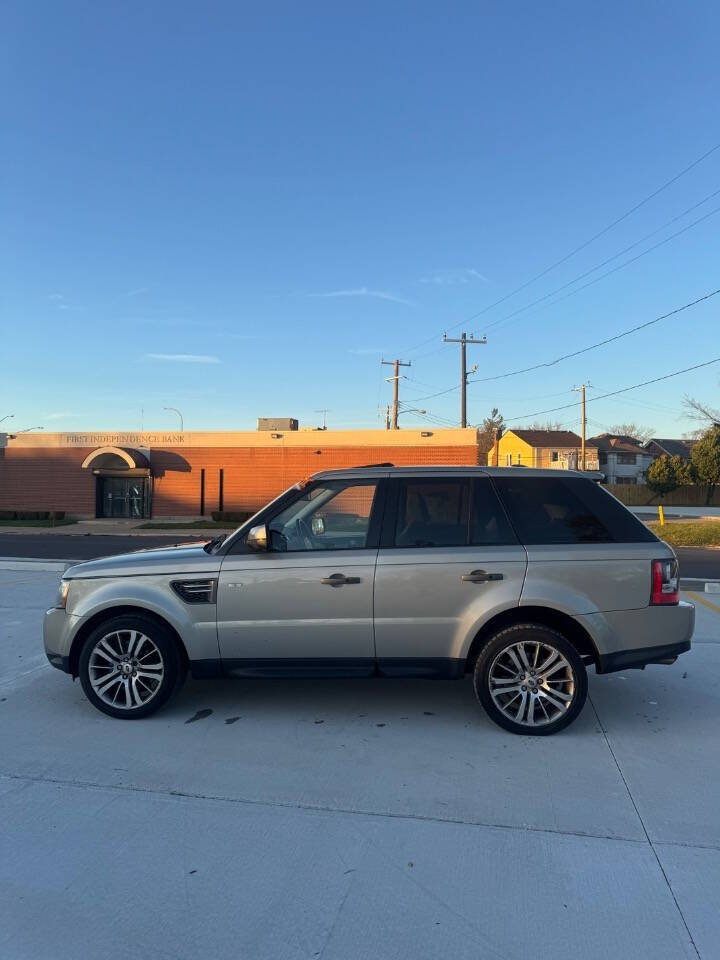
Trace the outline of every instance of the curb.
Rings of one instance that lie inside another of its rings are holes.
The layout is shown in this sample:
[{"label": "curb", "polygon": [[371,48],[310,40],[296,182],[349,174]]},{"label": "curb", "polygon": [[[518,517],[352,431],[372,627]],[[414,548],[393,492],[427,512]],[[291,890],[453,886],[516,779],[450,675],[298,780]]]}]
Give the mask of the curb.
[{"label": "curb", "polygon": [[63,572],[69,567],[80,561],[66,560],[53,560],[29,558],[0,557],[0,570],[31,570],[41,572]]}]

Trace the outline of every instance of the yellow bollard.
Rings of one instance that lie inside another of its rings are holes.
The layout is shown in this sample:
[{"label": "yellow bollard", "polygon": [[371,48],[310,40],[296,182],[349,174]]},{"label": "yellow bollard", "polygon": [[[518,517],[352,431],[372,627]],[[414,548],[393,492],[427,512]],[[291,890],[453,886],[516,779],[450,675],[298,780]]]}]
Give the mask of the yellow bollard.
[{"label": "yellow bollard", "polygon": [[665,525],[664,514],[663,506],[662,505],[658,505],[659,520],[659,524],[662,526]]}]

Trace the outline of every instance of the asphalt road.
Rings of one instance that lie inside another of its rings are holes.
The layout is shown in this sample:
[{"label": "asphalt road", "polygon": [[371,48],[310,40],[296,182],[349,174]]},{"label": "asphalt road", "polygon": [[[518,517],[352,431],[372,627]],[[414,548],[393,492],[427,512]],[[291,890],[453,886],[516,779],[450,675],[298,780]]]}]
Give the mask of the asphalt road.
[{"label": "asphalt road", "polygon": [[205,541],[206,537],[193,536],[190,532],[180,530],[173,534],[161,536],[79,535],[47,534],[0,534],[0,557],[70,560],[81,561],[133,551],[194,541]]},{"label": "asphalt road", "polygon": [[[0,534],[0,557],[14,557],[81,561],[136,550],[206,539],[194,536],[189,532],[179,531],[172,535],[160,536],[123,536],[43,534]],[[720,579],[720,550],[697,548],[679,548],[677,552],[680,560],[681,573],[684,578]]]}]

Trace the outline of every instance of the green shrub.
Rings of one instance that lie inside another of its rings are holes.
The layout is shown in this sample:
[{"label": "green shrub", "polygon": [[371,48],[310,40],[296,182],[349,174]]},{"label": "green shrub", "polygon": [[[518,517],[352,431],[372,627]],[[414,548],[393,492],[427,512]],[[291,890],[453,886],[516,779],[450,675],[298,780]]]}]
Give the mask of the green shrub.
[{"label": "green shrub", "polygon": [[15,519],[22,520],[48,520],[50,517],[50,511],[17,511]]},{"label": "green shrub", "polygon": [[16,511],[10,510],[0,510],[0,520],[9,521],[17,519]]}]

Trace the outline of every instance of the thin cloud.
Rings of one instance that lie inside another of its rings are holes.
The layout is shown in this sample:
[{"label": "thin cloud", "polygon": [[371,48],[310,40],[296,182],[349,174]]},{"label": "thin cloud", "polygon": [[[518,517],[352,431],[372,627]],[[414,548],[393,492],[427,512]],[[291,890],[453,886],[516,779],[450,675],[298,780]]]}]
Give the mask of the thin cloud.
[{"label": "thin cloud", "polygon": [[144,355],[143,359],[166,362],[206,364],[217,364],[222,363],[218,357],[210,355],[186,354],[173,354],[149,353]]},{"label": "thin cloud", "polygon": [[54,412],[45,415],[45,420],[56,420],[68,418],[72,418],[80,416],[79,414],[68,412]]},{"label": "thin cloud", "polygon": [[452,268],[439,270],[428,276],[420,279],[421,283],[440,285],[452,285],[465,284],[476,281],[484,283],[489,283],[488,278],[474,268],[469,267],[467,268]]},{"label": "thin cloud", "polygon": [[406,305],[413,305],[413,302],[389,292],[369,289],[365,287],[309,294],[308,296],[323,298],[362,297],[369,297]]},{"label": "thin cloud", "polygon": [[58,310],[69,310],[73,308],[68,304],[64,294],[57,292],[48,295],[48,300],[55,305]]}]

